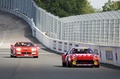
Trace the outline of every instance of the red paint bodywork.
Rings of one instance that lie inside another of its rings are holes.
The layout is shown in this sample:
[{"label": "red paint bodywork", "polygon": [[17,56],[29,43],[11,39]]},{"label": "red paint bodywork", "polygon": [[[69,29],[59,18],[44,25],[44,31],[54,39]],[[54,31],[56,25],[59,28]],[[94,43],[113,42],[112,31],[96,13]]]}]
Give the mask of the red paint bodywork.
[{"label": "red paint bodywork", "polygon": [[[36,45],[31,42],[19,42],[15,43],[15,45],[11,45],[11,49],[10,47],[11,52],[10,56],[13,57],[31,57],[38,58],[39,47],[41,46],[37,45]],[[24,44],[22,45],[17,45],[19,44]]]},{"label": "red paint bodywork", "polygon": [[[100,63],[100,58],[98,54],[93,52],[92,49],[91,49],[87,47],[75,47],[71,48],[67,53],[62,54],[62,66],[92,66],[99,67]],[[80,52],[78,53],[74,52],[76,53],[70,53],[74,50],[72,49],[80,49],[78,50],[83,49],[83,50],[86,49],[91,51],[88,53],[82,52],[81,54]]]}]

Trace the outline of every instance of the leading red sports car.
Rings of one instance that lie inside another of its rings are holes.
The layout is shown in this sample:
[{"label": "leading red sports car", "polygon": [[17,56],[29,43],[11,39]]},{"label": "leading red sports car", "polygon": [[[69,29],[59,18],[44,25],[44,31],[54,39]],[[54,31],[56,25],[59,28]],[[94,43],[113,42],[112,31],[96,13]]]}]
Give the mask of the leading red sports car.
[{"label": "leading red sports car", "polygon": [[10,48],[11,52],[10,56],[13,57],[31,57],[38,58],[38,55],[39,45],[36,45],[31,42],[19,42],[15,43],[15,45],[11,45],[11,50]]},{"label": "leading red sports car", "polygon": [[93,52],[94,51],[90,48],[86,47],[73,47],[66,53],[62,54],[62,66],[66,66],[70,67],[77,66],[92,66],[99,67],[100,63],[100,59],[98,54]]}]

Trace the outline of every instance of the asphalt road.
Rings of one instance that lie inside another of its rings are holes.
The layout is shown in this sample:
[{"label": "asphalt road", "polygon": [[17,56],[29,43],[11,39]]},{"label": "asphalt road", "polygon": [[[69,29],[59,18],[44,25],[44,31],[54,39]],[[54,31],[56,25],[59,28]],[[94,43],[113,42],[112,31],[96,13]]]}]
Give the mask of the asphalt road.
[{"label": "asphalt road", "polygon": [[39,43],[40,45],[40,42],[36,39],[31,36],[31,30],[26,22],[20,18],[17,17],[11,14],[5,12],[1,12],[0,10],[0,45],[0,79],[120,79],[120,68],[111,65],[101,64],[100,68],[83,67],[71,68],[66,67],[62,67],[61,62],[61,55],[54,53],[56,52],[51,51],[45,47],[41,44],[41,48],[39,51],[39,58],[10,58],[10,47],[9,45],[14,43],[18,41],[31,41],[38,44]]}]

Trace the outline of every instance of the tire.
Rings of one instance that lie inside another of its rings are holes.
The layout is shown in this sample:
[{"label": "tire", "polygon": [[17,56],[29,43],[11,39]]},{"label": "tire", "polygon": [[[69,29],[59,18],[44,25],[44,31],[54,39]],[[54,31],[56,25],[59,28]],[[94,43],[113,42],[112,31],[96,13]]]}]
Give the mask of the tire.
[{"label": "tire", "polygon": [[15,57],[12,55],[10,55],[10,57]]},{"label": "tire", "polygon": [[97,68],[99,68],[99,65],[96,65],[98,66],[94,66]]},{"label": "tire", "polygon": [[18,56],[13,56],[15,58]]},{"label": "tire", "polygon": [[10,55],[10,57],[11,57],[14,58],[12,57],[16,58],[17,56]]},{"label": "tire", "polygon": [[67,67],[71,67],[70,63],[67,61],[66,65]]},{"label": "tire", "polygon": [[11,51],[10,57],[15,57],[11,54],[13,54],[12,48]]},{"label": "tire", "polygon": [[11,48],[11,53],[10,57],[13,57],[15,58],[18,57],[13,55],[13,50]]},{"label": "tire", "polygon": [[66,63],[62,62],[62,66],[65,67],[66,67]]},{"label": "tire", "polygon": [[93,67],[98,68],[101,67],[99,66],[101,65],[97,65]]}]

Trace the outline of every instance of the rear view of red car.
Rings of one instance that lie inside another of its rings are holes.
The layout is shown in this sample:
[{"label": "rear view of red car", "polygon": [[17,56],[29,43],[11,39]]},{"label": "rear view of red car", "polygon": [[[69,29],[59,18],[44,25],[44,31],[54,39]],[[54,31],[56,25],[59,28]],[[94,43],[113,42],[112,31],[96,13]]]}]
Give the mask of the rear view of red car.
[{"label": "rear view of red car", "polygon": [[100,59],[98,54],[94,53],[92,49],[87,47],[72,47],[67,53],[63,54],[62,55],[62,66],[66,66],[70,67],[77,66],[92,66],[99,67],[100,63]]},{"label": "rear view of red car", "polygon": [[36,45],[31,42],[18,42],[14,45],[11,45],[11,49],[10,47],[11,52],[10,56],[13,57],[31,57],[38,58],[39,45]]}]

